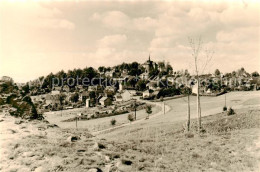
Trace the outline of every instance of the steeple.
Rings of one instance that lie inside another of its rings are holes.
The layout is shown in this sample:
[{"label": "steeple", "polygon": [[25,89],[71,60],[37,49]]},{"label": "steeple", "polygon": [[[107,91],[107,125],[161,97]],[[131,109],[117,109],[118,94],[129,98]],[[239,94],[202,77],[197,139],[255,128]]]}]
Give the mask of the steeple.
[{"label": "steeple", "polygon": [[149,56],[149,60],[148,60],[150,63],[150,53]]}]

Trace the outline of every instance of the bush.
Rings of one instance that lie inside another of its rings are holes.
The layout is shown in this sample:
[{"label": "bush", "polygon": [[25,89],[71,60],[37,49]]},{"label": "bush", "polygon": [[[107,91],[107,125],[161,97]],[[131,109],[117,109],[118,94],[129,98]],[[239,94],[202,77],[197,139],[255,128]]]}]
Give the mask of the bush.
[{"label": "bush", "polygon": [[227,111],[227,107],[225,105],[223,108],[223,111]]},{"label": "bush", "polygon": [[185,133],[185,137],[188,138],[193,138],[194,136],[194,134],[190,132],[186,132],[188,133]]},{"label": "bush", "polygon": [[111,119],[110,123],[111,121],[111,125],[115,125],[116,124],[116,120],[114,118],[112,119]]},{"label": "bush", "polygon": [[227,112],[227,115],[234,115],[235,113],[235,111],[231,108],[229,108]]},{"label": "bush", "polygon": [[151,105],[147,105],[146,108],[146,112],[148,115],[152,113],[152,106]]},{"label": "bush", "polygon": [[134,121],[134,115],[132,113],[128,115],[128,120],[131,121],[129,122]]}]

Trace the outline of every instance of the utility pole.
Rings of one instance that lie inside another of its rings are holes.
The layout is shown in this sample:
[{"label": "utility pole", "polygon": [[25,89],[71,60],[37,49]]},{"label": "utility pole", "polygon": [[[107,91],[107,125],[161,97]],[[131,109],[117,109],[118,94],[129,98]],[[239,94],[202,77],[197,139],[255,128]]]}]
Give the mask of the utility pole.
[{"label": "utility pole", "polygon": [[226,92],[225,94],[225,108],[226,106]]},{"label": "utility pole", "polygon": [[161,95],[160,100],[162,103],[163,107],[161,108],[163,108],[163,112],[165,115],[165,104],[164,99]]},{"label": "utility pole", "polygon": [[188,105],[187,103],[188,107],[188,115],[187,128],[188,132],[190,129],[190,94],[189,90],[187,90],[188,92],[187,91],[188,95]]},{"label": "utility pole", "polygon": [[164,115],[165,113],[165,102],[163,102],[164,108]]},{"label": "utility pole", "polygon": [[78,117],[76,115],[76,121],[75,119],[76,123],[76,130],[77,128],[77,123]]},{"label": "utility pole", "polygon": [[135,121],[136,119],[136,99],[134,103],[135,113]]}]

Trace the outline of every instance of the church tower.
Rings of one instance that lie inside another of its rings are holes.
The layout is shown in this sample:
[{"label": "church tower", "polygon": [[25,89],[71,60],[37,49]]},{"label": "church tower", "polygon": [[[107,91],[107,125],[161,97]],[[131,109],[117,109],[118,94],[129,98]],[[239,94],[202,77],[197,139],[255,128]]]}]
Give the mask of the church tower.
[{"label": "church tower", "polygon": [[144,65],[145,67],[145,72],[148,73],[150,72],[150,68],[151,62],[152,62],[150,58],[150,54],[149,53],[149,58],[148,59],[145,63]]}]

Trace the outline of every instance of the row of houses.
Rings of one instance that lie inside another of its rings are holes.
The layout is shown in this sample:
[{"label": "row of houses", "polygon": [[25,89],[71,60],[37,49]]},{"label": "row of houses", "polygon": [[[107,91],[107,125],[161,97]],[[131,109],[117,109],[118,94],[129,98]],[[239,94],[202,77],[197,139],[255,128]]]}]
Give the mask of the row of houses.
[{"label": "row of houses", "polygon": [[[99,104],[102,106],[109,106],[117,102],[128,101],[136,94],[136,90],[124,90],[124,86],[121,82],[118,90],[113,86],[107,86],[104,88],[101,86],[96,85],[94,86],[88,86],[88,88],[79,87],[78,92],[79,96],[78,101],[83,103],[87,107],[96,106],[94,105]],[[211,94],[215,91],[209,86],[212,84],[218,84],[221,86],[226,85],[224,86],[233,87],[239,88],[243,86],[249,88],[254,87],[254,89],[259,89],[260,81],[259,77],[249,78],[245,77],[235,78],[227,78],[219,76],[211,76],[202,76],[200,80],[200,92],[206,94]],[[167,84],[173,83],[176,88],[184,86],[192,86],[192,92],[197,94],[197,86],[196,81],[197,83],[196,77],[185,77],[187,76],[176,77],[172,76],[168,77],[163,77],[161,78],[155,77],[154,79],[149,81],[146,85],[146,90],[142,92],[142,97],[147,99],[148,98],[157,95],[161,88],[160,89],[159,85],[162,79],[167,80]],[[45,105],[54,104],[59,104],[60,102],[59,97],[63,90],[64,89],[56,86],[50,94],[39,95],[37,96],[32,96],[33,102],[45,102]],[[75,93],[66,91],[65,93],[66,97],[65,100],[71,103],[70,97]],[[96,96],[94,101],[90,96],[90,92],[95,92]],[[117,81],[122,81],[127,78],[117,78]]]}]

